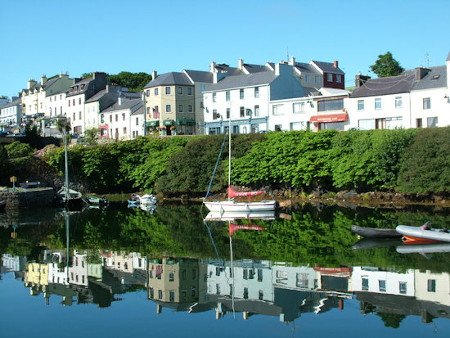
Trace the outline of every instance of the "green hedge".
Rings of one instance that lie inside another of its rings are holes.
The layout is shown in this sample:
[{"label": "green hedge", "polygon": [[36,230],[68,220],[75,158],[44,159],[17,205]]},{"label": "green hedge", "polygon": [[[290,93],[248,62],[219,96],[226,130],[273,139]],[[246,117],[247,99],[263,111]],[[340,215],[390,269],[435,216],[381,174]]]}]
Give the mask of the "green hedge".
[{"label": "green hedge", "polygon": [[[255,188],[264,187],[271,189],[293,189],[306,192],[316,190],[336,191],[353,189],[359,191],[393,191],[424,194],[435,193],[448,194],[450,187],[450,127],[430,129],[351,131],[344,132],[324,131],[315,133],[307,131],[297,132],[276,132],[264,134],[232,135],[232,183]],[[74,146],[69,150],[71,180],[81,183],[89,190],[102,193],[138,190],[178,196],[186,194],[190,196],[202,196],[206,192],[222,143],[228,140],[223,135],[207,136],[183,136],[160,138],[150,137],[129,141],[93,146]],[[228,147],[226,143],[212,188],[212,192],[223,192],[227,184],[228,160]],[[44,157],[47,163],[62,172],[64,165],[64,155],[61,147],[48,152]]]}]

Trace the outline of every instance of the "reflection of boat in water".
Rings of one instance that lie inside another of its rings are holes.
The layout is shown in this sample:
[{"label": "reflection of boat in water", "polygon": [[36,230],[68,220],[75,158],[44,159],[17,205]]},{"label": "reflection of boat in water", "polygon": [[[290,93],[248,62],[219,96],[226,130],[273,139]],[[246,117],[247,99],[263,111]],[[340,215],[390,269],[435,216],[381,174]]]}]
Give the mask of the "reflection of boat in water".
[{"label": "reflection of boat in water", "polygon": [[362,237],[369,238],[388,238],[397,237],[399,238],[403,236],[397,232],[396,229],[380,228],[363,227],[355,225],[352,225],[351,230]]},{"label": "reflection of boat in water", "polygon": [[399,253],[405,254],[414,253],[426,254],[431,253],[443,253],[450,252],[450,243],[435,243],[437,244],[432,244],[412,245],[408,245],[398,246],[395,250]]},{"label": "reflection of boat in water", "polygon": [[354,250],[360,250],[378,248],[383,248],[396,246],[400,244],[401,244],[401,240],[396,238],[363,238],[353,245],[352,248]]},{"label": "reflection of boat in water", "polygon": [[109,201],[106,198],[98,196],[92,195],[88,195],[83,198],[83,199],[86,204],[90,207],[94,207],[103,208],[108,206],[109,205]]},{"label": "reflection of boat in water", "polygon": [[226,212],[222,213],[218,212],[209,212],[204,220],[207,221],[231,221],[239,219],[252,219],[271,220],[275,219],[275,211],[251,211],[247,212],[243,211],[241,212]]},{"label": "reflection of boat in water", "polygon": [[151,214],[153,214],[156,210],[156,204],[143,204],[139,205],[139,207],[140,209],[150,213]]},{"label": "reflection of boat in water", "polygon": [[428,241],[433,241],[450,242],[450,232],[445,229],[436,229],[430,228],[428,222],[422,226],[418,227],[416,226],[398,225],[396,228],[397,232],[403,235],[405,243],[418,243],[422,244]]}]

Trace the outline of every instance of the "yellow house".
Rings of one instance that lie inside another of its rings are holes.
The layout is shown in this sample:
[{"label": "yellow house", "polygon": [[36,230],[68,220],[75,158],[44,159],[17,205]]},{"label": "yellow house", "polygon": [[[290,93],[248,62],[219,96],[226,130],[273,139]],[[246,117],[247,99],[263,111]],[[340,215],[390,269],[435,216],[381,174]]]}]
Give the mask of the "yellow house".
[{"label": "yellow house", "polygon": [[44,292],[48,284],[49,272],[47,264],[32,262],[27,264],[24,280],[26,286],[30,288],[30,294],[34,295],[38,293],[41,288]]}]

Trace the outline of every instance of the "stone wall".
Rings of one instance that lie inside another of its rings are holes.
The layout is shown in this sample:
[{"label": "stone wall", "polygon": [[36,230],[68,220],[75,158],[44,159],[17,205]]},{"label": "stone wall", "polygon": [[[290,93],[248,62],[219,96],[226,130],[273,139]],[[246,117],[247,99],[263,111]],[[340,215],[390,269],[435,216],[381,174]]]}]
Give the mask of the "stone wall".
[{"label": "stone wall", "polygon": [[46,188],[40,188],[28,189],[16,188],[14,192],[12,188],[8,189],[0,190],[0,200],[6,200],[6,208],[8,209],[31,208],[50,207],[54,205],[55,195],[54,188],[48,187]]}]

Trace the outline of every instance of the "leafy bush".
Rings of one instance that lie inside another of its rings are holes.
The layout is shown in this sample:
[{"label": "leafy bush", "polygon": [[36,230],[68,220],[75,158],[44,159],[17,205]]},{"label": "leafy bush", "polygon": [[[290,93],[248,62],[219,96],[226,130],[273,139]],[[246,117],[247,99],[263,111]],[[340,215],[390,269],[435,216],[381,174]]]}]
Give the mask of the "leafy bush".
[{"label": "leafy bush", "polygon": [[9,159],[13,159],[32,155],[34,151],[31,147],[30,145],[16,141],[5,146],[8,156]]},{"label": "leafy bush", "polygon": [[401,162],[398,178],[398,183],[397,190],[406,193],[417,193],[421,194],[434,193],[450,193],[450,127],[443,128],[423,129],[418,131],[413,143],[407,148]]}]

